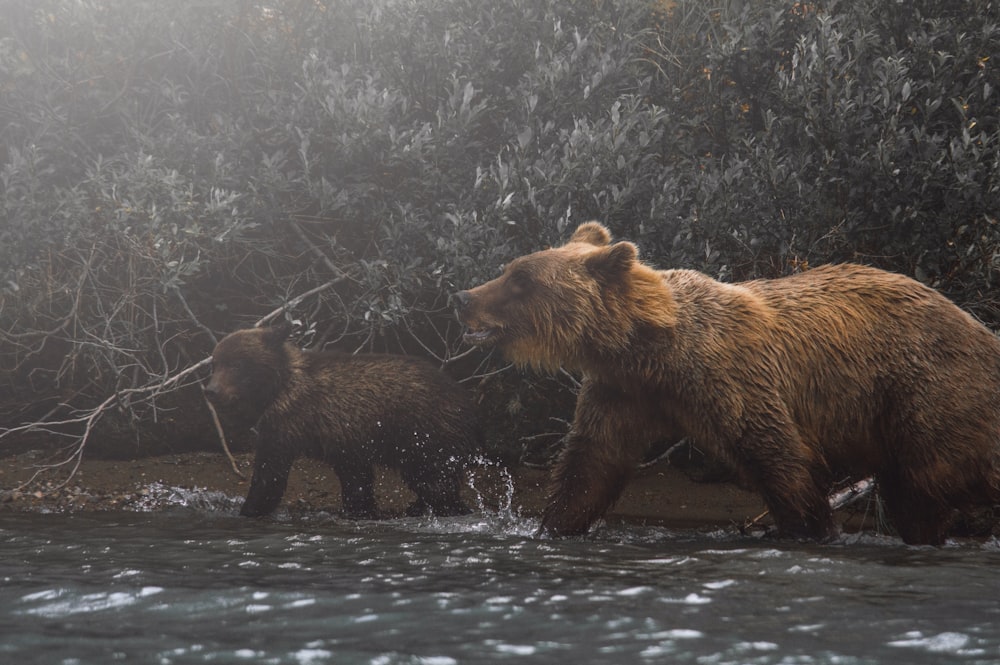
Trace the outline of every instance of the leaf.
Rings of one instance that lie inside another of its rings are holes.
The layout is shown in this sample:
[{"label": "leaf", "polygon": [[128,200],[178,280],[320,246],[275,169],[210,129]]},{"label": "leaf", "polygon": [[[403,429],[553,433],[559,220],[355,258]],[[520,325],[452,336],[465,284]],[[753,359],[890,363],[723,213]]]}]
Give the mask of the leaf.
[{"label": "leaf", "polygon": [[517,134],[517,140],[519,145],[522,150],[526,149],[530,144],[533,138],[533,131],[530,127],[526,127],[521,131]]},{"label": "leaf", "polygon": [[462,104],[461,108],[461,112],[466,113],[475,94],[475,89],[470,80],[464,87]]}]

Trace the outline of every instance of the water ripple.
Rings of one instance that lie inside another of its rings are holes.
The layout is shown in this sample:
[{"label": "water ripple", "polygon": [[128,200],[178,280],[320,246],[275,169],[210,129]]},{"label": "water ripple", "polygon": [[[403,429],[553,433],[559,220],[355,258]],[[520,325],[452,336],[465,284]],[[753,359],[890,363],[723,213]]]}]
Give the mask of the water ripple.
[{"label": "water ripple", "polygon": [[332,518],[304,520],[246,520],[191,508],[173,513],[93,516],[3,516],[0,525],[5,553],[0,562],[0,622],[6,638],[0,644],[0,663],[194,662],[305,663],[489,663],[500,661],[599,663],[617,662],[724,663],[817,663],[929,665],[943,661],[982,664],[1000,661],[1000,585],[996,543],[916,550],[892,541],[818,547],[758,541],[735,535],[678,533],[660,529],[607,529],[582,539],[538,540],[506,518],[474,516],[449,520],[417,519],[356,523]]}]

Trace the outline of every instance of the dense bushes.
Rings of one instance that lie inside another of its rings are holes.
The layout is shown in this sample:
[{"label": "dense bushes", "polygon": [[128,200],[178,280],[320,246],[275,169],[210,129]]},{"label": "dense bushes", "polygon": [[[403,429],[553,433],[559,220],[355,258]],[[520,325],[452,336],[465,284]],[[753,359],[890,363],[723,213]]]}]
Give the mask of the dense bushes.
[{"label": "dense bushes", "polygon": [[[44,418],[59,420],[118,392],[120,412],[136,423],[154,419],[158,382],[207,354],[217,335],[261,317],[307,289],[337,278],[337,284],[292,308],[316,344],[430,353],[447,362],[459,348],[446,297],[451,291],[489,278],[510,257],[561,240],[577,222],[596,217],[641,244],[646,257],[658,265],[692,267],[729,279],[776,275],[826,261],[855,260],[917,275],[995,324],[1000,316],[992,290],[1000,249],[1000,75],[1000,10],[992,3],[762,2],[507,0],[373,0],[182,3],[136,0],[0,2],[0,185],[3,207],[0,222],[0,425]],[[507,391],[500,412],[529,400]],[[478,366],[467,357],[453,371],[470,376]],[[128,388],[154,387],[129,399]]]}]

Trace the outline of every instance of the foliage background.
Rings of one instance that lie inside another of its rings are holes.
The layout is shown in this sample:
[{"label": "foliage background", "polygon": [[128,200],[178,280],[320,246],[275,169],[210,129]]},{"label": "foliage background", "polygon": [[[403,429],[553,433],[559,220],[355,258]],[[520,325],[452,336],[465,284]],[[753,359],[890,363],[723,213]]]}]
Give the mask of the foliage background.
[{"label": "foliage background", "polygon": [[[305,345],[427,354],[479,392],[498,443],[515,457],[546,453],[553,417],[569,416],[571,377],[542,378],[501,371],[499,360],[462,350],[448,294],[488,279],[511,257],[563,240],[577,223],[596,217],[639,245],[646,260],[661,267],[693,267],[725,280],[778,276],[824,262],[855,261],[907,273],[940,289],[990,325],[1000,323],[996,284],[1000,255],[1000,9],[993,1],[838,2],[652,0],[221,0],[193,3],[176,0],[0,0],[0,429],[33,421],[42,439],[75,441],[97,421],[88,453],[130,454],[213,446],[192,378],[163,388],[164,380],[208,355],[219,336],[255,321],[312,287],[336,281],[289,310],[302,324]],[[112,406],[96,421],[77,420],[112,395]]]}]

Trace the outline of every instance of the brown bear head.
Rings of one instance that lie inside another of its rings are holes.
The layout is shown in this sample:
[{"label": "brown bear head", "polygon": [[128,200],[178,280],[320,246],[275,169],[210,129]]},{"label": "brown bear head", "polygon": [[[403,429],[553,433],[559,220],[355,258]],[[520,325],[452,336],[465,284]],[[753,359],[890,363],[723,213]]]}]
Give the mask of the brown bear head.
[{"label": "brown bear head", "polygon": [[676,316],[675,303],[656,272],[638,261],[636,246],[628,242],[612,243],[609,231],[598,222],[587,222],[578,227],[566,245],[517,258],[508,265],[501,276],[476,288],[456,294],[457,316],[467,328],[464,340],[475,345],[496,345],[515,363],[553,370],[561,366],[580,368],[587,359],[625,351],[637,330],[644,326],[672,326]]},{"label": "brown bear head", "polygon": [[287,323],[269,328],[253,328],[236,331],[223,338],[214,349],[212,357],[212,374],[204,389],[206,396],[215,407],[231,416],[241,416],[255,420],[272,404],[286,385],[290,371],[290,365],[285,343],[291,328]]}]

